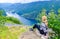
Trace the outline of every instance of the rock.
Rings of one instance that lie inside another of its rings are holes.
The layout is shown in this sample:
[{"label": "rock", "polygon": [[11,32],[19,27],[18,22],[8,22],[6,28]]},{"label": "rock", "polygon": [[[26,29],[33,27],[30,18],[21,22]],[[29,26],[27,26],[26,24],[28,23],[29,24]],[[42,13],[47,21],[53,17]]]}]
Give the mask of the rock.
[{"label": "rock", "polygon": [[[21,34],[18,39],[44,39],[48,39],[49,35],[50,37],[49,33],[46,35],[48,36],[45,36],[41,35],[37,29],[33,31],[28,31]],[[48,29],[48,32],[53,32],[52,31],[51,29]],[[42,37],[43,37],[44,38],[42,38]]]},{"label": "rock", "polygon": [[38,36],[32,31],[28,31],[24,33],[17,39],[40,39],[40,36]]}]

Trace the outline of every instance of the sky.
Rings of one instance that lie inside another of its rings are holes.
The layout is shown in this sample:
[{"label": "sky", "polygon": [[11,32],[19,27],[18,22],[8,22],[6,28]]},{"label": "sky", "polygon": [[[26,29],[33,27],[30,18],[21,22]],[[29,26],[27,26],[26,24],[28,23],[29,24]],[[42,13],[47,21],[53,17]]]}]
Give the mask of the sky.
[{"label": "sky", "polygon": [[0,3],[28,3],[38,1],[51,1],[49,0],[0,0]]}]

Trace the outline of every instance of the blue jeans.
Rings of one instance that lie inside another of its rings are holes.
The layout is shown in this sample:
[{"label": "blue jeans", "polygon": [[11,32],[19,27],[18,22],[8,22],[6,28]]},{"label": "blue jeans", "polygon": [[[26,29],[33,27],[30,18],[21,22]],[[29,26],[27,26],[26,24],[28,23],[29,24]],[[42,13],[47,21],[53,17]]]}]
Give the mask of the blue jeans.
[{"label": "blue jeans", "polygon": [[40,34],[41,34],[46,36],[46,32],[45,32],[42,30],[40,30],[40,25],[35,24],[33,27],[34,30],[36,27]]}]

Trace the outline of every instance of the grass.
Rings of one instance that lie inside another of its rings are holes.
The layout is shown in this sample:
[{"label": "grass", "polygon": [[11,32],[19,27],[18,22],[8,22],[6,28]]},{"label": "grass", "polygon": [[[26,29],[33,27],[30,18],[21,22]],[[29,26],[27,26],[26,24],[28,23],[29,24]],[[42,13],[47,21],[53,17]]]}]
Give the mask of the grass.
[{"label": "grass", "polygon": [[29,29],[24,27],[18,26],[9,26],[11,27],[4,26],[6,27],[2,26],[4,27],[0,27],[0,39],[18,39],[19,36],[24,32],[28,30]]}]

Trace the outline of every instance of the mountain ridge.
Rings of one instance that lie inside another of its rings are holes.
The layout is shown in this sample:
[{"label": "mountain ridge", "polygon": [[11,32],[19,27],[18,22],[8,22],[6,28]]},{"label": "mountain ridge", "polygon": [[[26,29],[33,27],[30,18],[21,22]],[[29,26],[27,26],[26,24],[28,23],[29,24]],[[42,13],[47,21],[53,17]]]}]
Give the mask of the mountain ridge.
[{"label": "mountain ridge", "polygon": [[[38,15],[43,8],[47,10],[48,12],[52,9],[54,9],[54,11],[57,11],[59,7],[60,9],[60,2],[59,1],[55,2],[57,1],[40,1],[36,2],[33,2],[24,4],[18,3],[13,4],[11,3],[6,4],[8,3],[3,3],[1,4],[0,2],[0,8],[4,9],[6,12],[9,11],[13,12],[11,13],[16,13],[20,15],[21,16],[25,14],[29,14],[22,17],[28,18],[27,17],[31,18],[28,16],[34,17],[32,18],[37,18],[32,16],[34,15],[31,15],[31,13],[34,14],[36,13],[37,14],[36,17]],[[37,12],[32,12],[35,11]]]}]

